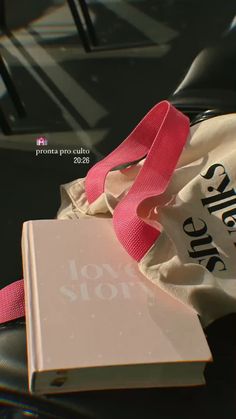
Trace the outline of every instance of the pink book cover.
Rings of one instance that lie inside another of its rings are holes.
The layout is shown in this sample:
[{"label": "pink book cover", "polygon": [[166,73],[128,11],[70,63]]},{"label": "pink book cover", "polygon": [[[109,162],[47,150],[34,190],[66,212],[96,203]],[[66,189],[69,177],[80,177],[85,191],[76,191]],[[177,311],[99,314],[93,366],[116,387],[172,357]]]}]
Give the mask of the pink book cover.
[{"label": "pink book cover", "polygon": [[205,363],[211,360],[211,354],[196,313],[168,295],[149,281],[140,273],[136,262],[132,260],[119,243],[114,233],[111,220],[101,219],[81,219],[79,220],[43,220],[26,222],[23,227],[22,246],[26,300],[26,314],[29,386],[32,392],[41,393],[54,393],[70,391],[144,387],[200,385],[204,383],[204,371]]}]

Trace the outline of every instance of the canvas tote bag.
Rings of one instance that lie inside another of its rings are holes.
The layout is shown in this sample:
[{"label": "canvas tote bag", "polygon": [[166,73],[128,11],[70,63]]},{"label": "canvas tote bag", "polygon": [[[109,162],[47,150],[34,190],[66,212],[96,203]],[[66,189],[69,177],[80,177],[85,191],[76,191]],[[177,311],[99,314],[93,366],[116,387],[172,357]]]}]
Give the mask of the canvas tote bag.
[{"label": "canvas tote bag", "polygon": [[[101,217],[113,217],[114,228],[118,238],[132,258],[136,260],[142,273],[150,280],[173,296],[194,309],[201,317],[204,327],[216,319],[236,310],[236,157],[236,114],[219,116],[195,125],[189,131],[189,123],[186,117],[165,101],[153,107],[124,142],[108,156],[90,169],[85,179],[79,179],[60,187],[62,202],[58,214],[58,219],[65,219],[96,216]],[[128,167],[119,170],[124,164]]]},{"label": "canvas tote bag", "polygon": [[[115,231],[120,242],[132,258],[136,260],[142,273],[150,280],[173,296],[194,309],[201,317],[204,326],[221,316],[236,311],[235,261],[236,235],[236,176],[235,172],[236,150],[236,113],[210,119],[194,126],[189,131],[189,121],[185,116],[165,101],[153,107],[122,144],[108,156],[90,169],[85,179],[79,179],[61,187],[62,203],[57,215],[59,219],[90,217],[113,217]],[[0,291],[0,323],[22,316],[24,312],[24,300],[23,280],[19,280]]]}]

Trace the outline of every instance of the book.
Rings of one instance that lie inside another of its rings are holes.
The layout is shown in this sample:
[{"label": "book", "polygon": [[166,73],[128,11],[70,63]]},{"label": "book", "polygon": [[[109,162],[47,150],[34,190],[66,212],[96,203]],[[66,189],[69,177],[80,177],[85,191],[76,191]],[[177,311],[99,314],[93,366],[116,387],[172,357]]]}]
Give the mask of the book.
[{"label": "book", "polygon": [[76,220],[42,220],[25,222],[23,227],[22,246],[25,285],[27,342],[29,387],[31,391],[40,394],[109,389],[179,386],[191,386],[204,384],[204,370],[206,363],[211,360],[211,354],[198,318],[195,312],[160,289],[141,274],[135,261],[127,254],[118,241],[113,230],[112,221],[107,219],[86,219]]}]

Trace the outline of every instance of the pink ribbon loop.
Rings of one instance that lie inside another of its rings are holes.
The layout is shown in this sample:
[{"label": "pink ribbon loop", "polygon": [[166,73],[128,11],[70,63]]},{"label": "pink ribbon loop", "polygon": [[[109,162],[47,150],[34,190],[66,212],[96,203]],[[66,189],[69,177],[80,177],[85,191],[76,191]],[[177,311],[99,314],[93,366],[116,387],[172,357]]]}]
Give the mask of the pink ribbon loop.
[{"label": "pink ribbon loop", "polygon": [[104,191],[105,185],[105,180],[108,173],[113,169],[121,165],[131,163],[141,159],[146,156],[156,136],[157,130],[165,117],[166,109],[171,106],[168,101],[163,101],[152,108],[124,141],[113,151],[107,156],[92,167],[88,172],[85,181],[85,188],[87,199],[90,204],[94,202]]},{"label": "pink ribbon loop", "polygon": [[139,262],[154,243],[160,234],[159,230],[147,224],[137,216],[137,209],[139,205],[144,199],[162,194],[166,189],[172,176],[189,134],[189,119],[171,105],[168,101],[163,101],[153,107],[146,115],[126,139],[110,154],[91,168],[86,176],[85,185],[86,195],[89,203],[93,202],[104,192],[106,177],[110,170],[123,164],[127,164],[138,160],[146,156],[145,162],[126,197],[119,203],[115,209],[113,216],[113,223],[116,234],[120,242],[131,256]]},{"label": "pink ribbon loop", "polygon": [[156,135],[150,150],[147,155],[145,162],[127,195],[124,198],[116,207],[113,214],[113,223],[116,234],[120,242],[133,259],[139,262],[152,246],[160,235],[160,231],[146,223],[143,219],[139,218],[137,214],[137,208],[142,201],[150,197],[156,197],[164,193],[169,183],[189,134],[189,119],[170,105],[159,104],[165,107],[165,113],[161,124],[157,124],[156,129]]},{"label": "pink ribbon loop", "polygon": [[9,321],[25,316],[24,288],[24,279],[15,282],[7,286],[0,290],[0,324]]}]

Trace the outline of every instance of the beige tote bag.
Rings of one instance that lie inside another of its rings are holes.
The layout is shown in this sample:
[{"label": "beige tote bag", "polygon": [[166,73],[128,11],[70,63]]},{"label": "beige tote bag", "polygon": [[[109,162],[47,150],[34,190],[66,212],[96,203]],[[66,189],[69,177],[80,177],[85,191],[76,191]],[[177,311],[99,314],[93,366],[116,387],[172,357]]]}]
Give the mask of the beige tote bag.
[{"label": "beige tote bag", "polygon": [[[132,257],[136,259],[143,274],[154,283],[195,310],[201,317],[204,327],[218,318],[236,310],[236,113],[216,117],[197,124],[190,128],[186,117],[165,101],[152,108],[126,140],[111,154],[91,168],[85,179],[79,179],[61,186],[61,205],[57,217],[61,219],[67,219],[96,216],[101,217],[114,217],[114,226],[118,239]],[[118,169],[122,164],[125,169]]]}]

